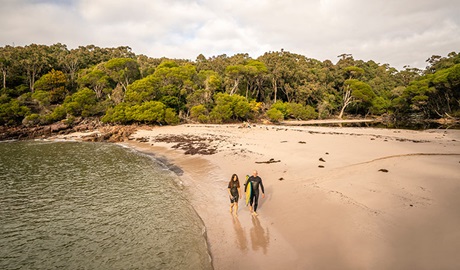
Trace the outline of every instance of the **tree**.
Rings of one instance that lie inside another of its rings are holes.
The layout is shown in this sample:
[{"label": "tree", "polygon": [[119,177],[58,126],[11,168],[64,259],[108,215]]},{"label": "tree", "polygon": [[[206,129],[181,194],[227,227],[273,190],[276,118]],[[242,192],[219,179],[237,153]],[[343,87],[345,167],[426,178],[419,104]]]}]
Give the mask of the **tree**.
[{"label": "tree", "polygon": [[63,101],[66,95],[66,87],[67,79],[63,72],[52,69],[51,71],[44,75],[38,80],[34,83],[34,89],[38,91],[45,91],[50,93],[50,102],[53,104]]},{"label": "tree", "polygon": [[216,106],[212,110],[210,114],[210,119],[218,123],[224,122],[228,122],[233,119],[236,120],[248,120],[251,116],[251,107],[245,98],[239,95],[230,95],[226,93],[216,93],[215,98]]},{"label": "tree", "polygon": [[105,89],[109,88],[110,84],[110,78],[107,74],[107,73],[102,70],[101,70],[99,66],[95,67],[91,69],[83,71],[81,76],[80,77],[77,81],[81,88],[87,87],[93,90],[96,95],[97,98],[100,99],[103,97],[104,91]]},{"label": "tree", "polygon": [[95,92],[87,88],[83,88],[66,99],[63,105],[64,105],[67,113],[74,116],[82,116],[86,117],[95,115],[99,112],[95,109],[97,102],[97,98]]},{"label": "tree", "polygon": [[[344,83],[342,87],[342,94],[343,92],[342,101],[342,107],[339,114],[338,118],[341,119],[346,108],[349,105],[353,102],[354,95],[352,93],[353,89],[352,86],[354,86],[354,88],[358,88],[362,86],[356,79],[351,79],[361,76],[364,72],[364,70],[355,66],[349,66],[344,69],[344,76],[348,78],[347,79]],[[340,59],[346,61],[345,55],[341,55],[342,59]]]},{"label": "tree", "polygon": [[369,105],[375,95],[372,90],[372,89],[367,83],[360,81],[356,79],[347,79],[344,84],[344,88],[343,105],[338,118],[342,118],[345,108],[353,102],[359,103],[362,102]]},{"label": "tree", "polygon": [[10,46],[0,47],[0,70],[2,77],[2,85],[3,89],[6,89],[6,85],[8,72],[11,67],[13,63],[13,48]]},{"label": "tree", "polygon": [[140,78],[139,66],[135,60],[130,58],[115,58],[105,62],[104,66],[107,72],[111,79],[112,79],[121,86],[124,92],[126,92],[128,85],[134,81]]},{"label": "tree", "polygon": [[35,92],[34,91],[35,80],[40,76],[42,72],[49,64],[49,59],[46,53],[46,46],[42,45],[31,44],[31,45],[23,47],[20,51],[20,63],[25,70],[27,74],[27,79],[29,84],[29,88],[31,92]]}]

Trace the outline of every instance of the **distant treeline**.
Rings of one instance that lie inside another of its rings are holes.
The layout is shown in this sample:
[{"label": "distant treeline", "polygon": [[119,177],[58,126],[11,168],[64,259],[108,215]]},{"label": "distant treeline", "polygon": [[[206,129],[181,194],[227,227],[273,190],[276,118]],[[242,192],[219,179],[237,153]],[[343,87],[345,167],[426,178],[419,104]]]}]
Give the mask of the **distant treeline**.
[{"label": "distant treeline", "polygon": [[423,70],[407,67],[400,71],[386,64],[380,64],[370,61],[355,60],[351,54],[339,55],[336,65],[329,60],[320,61],[301,55],[285,51],[268,52],[256,59],[251,58],[248,54],[222,55],[207,58],[200,54],[195,61],[180,59],[154,58],[133,53],[129,47],[103,48],[91,45],[69,50],[66,45],[56,44],[51,46],[33,44],[22,47],[5,46],[0,48],[1,89],[0,94],[0,124],[10,126],[24,125],[29,126],[43,125],[65,120],[70,122],[77,118],[100,117],[103,122],[125,124],[137,123],[160,124],[175,124],[185,121],[216,123],[266,119],[275,122],[285,119],[320,119],[336,117],[391,116],[403,117],[416,116],[422,119],[446,117],[460,117],[460,54],[453,52],[444,57],[433,56],[427,60],[427,68]]}]

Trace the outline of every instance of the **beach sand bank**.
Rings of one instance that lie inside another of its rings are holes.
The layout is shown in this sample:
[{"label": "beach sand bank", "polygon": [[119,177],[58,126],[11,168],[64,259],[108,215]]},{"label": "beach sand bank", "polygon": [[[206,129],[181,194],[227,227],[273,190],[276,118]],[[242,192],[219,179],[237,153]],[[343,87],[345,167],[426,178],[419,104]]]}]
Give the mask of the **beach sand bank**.
[{"label": "beach sand bank", "polygon": [[[239,125],[181,125],[164,127],[143,127],[138,129],[125,144],[138,150],[154,154],[157,158],[164,159],[181,178],[186,193],[194,207],[205,223],[214,269],[460,269],[460,261],[457,256],[460,244],[460,130],[431,130],[421,131],[363,128],[254,125],[243,128]],[[241,199],[238,217],[230,215],[227,185],[233,172],[238,175],[242,183],[256,169],[264,182],[266,198],[259,200],[259,217],[253,217]]]}]

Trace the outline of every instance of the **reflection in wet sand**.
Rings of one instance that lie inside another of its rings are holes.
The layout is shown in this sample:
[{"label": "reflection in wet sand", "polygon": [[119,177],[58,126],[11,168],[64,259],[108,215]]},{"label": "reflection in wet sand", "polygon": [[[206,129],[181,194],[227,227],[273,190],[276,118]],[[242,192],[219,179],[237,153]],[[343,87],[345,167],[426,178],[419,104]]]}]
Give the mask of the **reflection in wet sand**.
[{"label": "reflection in wet sand", "polygon": [[262,227],[258,218],[256,217],[252,217],[253,228],[250,229],[250,235],[252,244],[252,248],[255,252],[256,251],[260,248],[262,248],[264,254],[266,254],[269,243],[269,230],[267,229],[262,228]]},{"label": "reflection in wet sand", "polygon": [[235,231],[236,237],[236,242],[238,247],[243,251],[247,251],[247,241],[246,237],[245,232],[238,218],[239,217],[233,216],[233,223]]}]

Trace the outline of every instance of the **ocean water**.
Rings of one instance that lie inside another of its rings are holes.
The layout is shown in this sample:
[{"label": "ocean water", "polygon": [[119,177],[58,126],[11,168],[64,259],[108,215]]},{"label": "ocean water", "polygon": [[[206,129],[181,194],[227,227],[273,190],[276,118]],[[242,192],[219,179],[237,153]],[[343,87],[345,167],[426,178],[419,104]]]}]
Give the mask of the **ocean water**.
[{"label": "ocean water", "polygon": [[175,174],[151,157],[113,144],[97,143],[28,141],[24,142],[0,142],[0,269],[212,269],[202,221],[187,201]]}]

